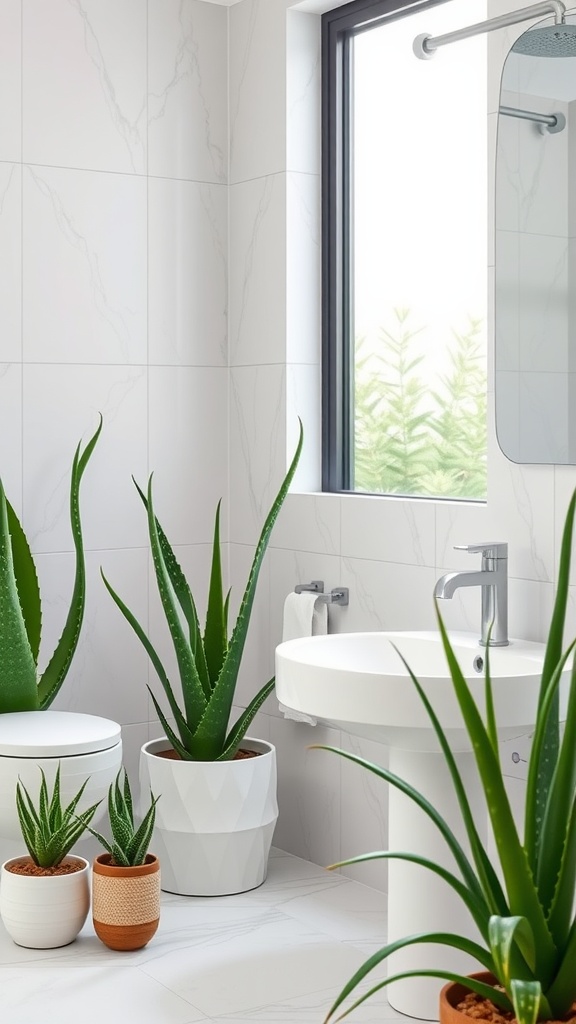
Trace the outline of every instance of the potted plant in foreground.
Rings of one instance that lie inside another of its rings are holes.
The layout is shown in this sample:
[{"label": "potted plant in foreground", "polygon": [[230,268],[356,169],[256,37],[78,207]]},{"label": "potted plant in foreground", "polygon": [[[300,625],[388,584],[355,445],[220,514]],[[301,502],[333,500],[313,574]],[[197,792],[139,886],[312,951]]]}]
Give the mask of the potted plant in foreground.
[{"label": "potted plant in foreground", "polygon": [[[485,660],[485,722],[473,698],[453,652],[439,613],[438,622],[454,688],[473,749],[496,844],[498,863],[493,864],[477,833],[464,786],[453,755],[434,710],[413,672],[405,665],[424,704],[438,738],[454,787],[472,854],[467,857],[444,820],[443,834],[459,868],[461,878],[440,869],[433,861],[421,858],[418,863],[445,878],[466,906],[481,936],[482,944],[457,935],[443,933],[411,935],[389,944],[369,958],[349,981],[329,1011],[328,1021],[372,970],[395,951],[412,944],[431,941],[458,948],[475,957],[485,971],[467,978],[447,971],[415,971],[389,977],[366,992],[341,1014],[342,1018],[385,985],[405,977],[435,976],[452,982],[441,991],[440,1020],[451,1023],[470,1021],[458,1008],[461,1001],[488,1000],[492,1012],[507,1011],[523,1024],[576,1017],[576,667],[572,667],[564,732],[560,737],[559,684],[576,643],[573,639],[563,654],[563,638],[569,583],[572,539],[576,502],[576,491],[570,502],[563,534],[556,599],[544,659],[536,722],[528,767],[523,841],[518,833],[505,787],[498,751],[497,724],[494,717],[488,647]],[[419,793],[387,770],[340,749],[325,747],[359,764],[394,786],[399,786],[439,826],[439,817]],[[410,859],[408,854],[385,851],[353,857],[342,864],[395,856]],[[484,1007],[473,1006],[470,1016],[482,1017]]]},{"label": "potted plant in foreground", "polygon": [[21,831],[30,856],[12,858],[3,864],[0,873],[0,915],[6,929],[16,944],[31,948],[52,948],[66,945],[73,941],[83,926],[90,906],[89,878],[89,864],[84,858],[68,854],[88,827],[99,804],[94,804],[79,815],[75,813],[86,786],[86,781],[69,804],[62,808],[60,789],[60,766],[58,766],[51,797],[42,768],[38,807],[34,804],[25,786],[19,782],[16,791],[16,802]]},{"label": "potted plant in foreground", "polygon": [[93,863],[93,904],[92,909],[94,929],[101,941],[111,949],[126,951],[140,949],[152,938],[158,927],[160,911],[160,866],[157,856],[147,853],[154,826],[156,804],[159,798],[151,796],[151,803],[140,825],[135,827],[131,791],[127,774],[124,769],[123,788],[119,788],[121,771],[110,788],[108,798],[108,812],[112,838],[111,842],[89,826],[89,831],[99,840],[107,852],[99,855]]},{"label": "potted plant in foreground", "polygon": [[224,597],[219,534],[219,505],[216,513],[206,623],[202,634],[191,589],[154,512],[151,480],[146,495],[139,491],[147,511],[150,542],[158,588],[177,659],[183,703],[180,707],[163,664],[145,631],[105,578],[106,587],[146,649],[162,685],[175,727],[150,690],[150,694],[166,736],[143,745],[141,757],[142,790],[163,793],[156,820],[155,845],[162,863],[162,888],[184,895],[222,895],[250,890],[264,882],[271,841],[277,817],[275,748],[269,743],[245,737],[251,722],[275,685],[273,677],[263,686],[231,727],[229,723],[259,572],[274,524],[295,473],[303,442],[302,425],[295,455],[262,529],[234,629],[228,638],[228,595]]}]

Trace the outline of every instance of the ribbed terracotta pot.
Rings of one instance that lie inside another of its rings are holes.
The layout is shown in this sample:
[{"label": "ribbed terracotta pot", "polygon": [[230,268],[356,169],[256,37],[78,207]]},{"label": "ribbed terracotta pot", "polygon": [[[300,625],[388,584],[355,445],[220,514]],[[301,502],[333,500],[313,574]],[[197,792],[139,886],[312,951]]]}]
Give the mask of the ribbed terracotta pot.
[{"label": "ribbed terracotta pot", "polygon": [[[455,1008],[471,990],[464,985],[450,982],[441,989],[439,1000],[439,1014],[440,1024],[471,1024],[472,1017]],[[496,978],[489,972],[484,971],[472,974],[469,976],[491,985],[496,984]]]},{"label": "ribbed terracotta pot", "polygon": [[94,859],[92,877],[92,913],[95,932],[104,944],[113,950],[128,951],[140,949],[148,943],[158,928],[160,912],[160,863],[156,855],[148,854],[144,864],[132,867],[124,867],[111,864],[111,855],[105,852]]}]

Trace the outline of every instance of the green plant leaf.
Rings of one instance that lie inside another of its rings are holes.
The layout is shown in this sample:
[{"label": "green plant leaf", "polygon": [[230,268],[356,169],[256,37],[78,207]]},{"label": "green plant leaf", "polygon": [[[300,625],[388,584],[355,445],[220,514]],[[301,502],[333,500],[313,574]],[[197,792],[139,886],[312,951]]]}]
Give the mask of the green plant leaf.
[{"label": "green plant leaf", "polygon": [[173,591],[159,539],[153,505],[151,476],[149,480],[147,497],[148,507],[148,524],[151,550],[158,588],[179,668],[186,720],[191,731],[195,732],[206,707],[206,696],[196,666],[189,642],[184,633],[174,598]]},{"label": "green plant leaf", "polygon": [[525,917],[515,916],[503,918],[493,914],[489,921],[489,944],[495,967],[495,974],[510,995],[512,978],[517,976],[513,971],[513,960],[512,955],[515,943],[521,940],[523,954],[526,961],[526,970],[522,980],[533,980],[533,972],[535,968],[535,958],[534,937],[529,922]]},{"label": "green plant leaf", "polygon": [[576,801],[574,801],[572,807],[566,829],[566,838],[555,892],[548,919],[549,927],[557,948],[561,949],[565,947],[570,931],[572,920],[574,894],[576,890]]},{"label": "green plant leaf", "polygon": [[217,505],[214,528],[212,556],[204,637],[204,647],[212,690],[222,670],[228,647],[228,639],[226,629],[226,617],[222,578],[220,539],[220,521],[221,499]]},{"label": "green plant leaf", "polygon": [[387,851],[376,851],[369,853],[361,854],[327,866],[327,870],[334,870],[344,866],[350,866],[378,859],[393,860],[397,859],[418,865],[434,873],[449,885],[457,894],[469,911],[483,938],[488,942],[488,928],[487,924],[490,914],[490,910],[485,900],[469,889],[462,881],[449,871],[440,865],[422,856],[409,852]]},{"label": "green plant leaf", "polygon": [[438,613],[439,629],[455,692],[473,749],[486,800],[507,892],[511,916],[525,916],[529,918],[534,933],[538,962],[538,974],[546,983],[550,980],[554,967],[556,951],[538,895],[526,853],[520,842],[498,762],[480,714],[467,685],[451,646],[441,617]]},{"label": "green plant leaf", "polygon": [[272,678],[259,692],[244,711],[236,722],[226,738],[223,752],[215,760],[229,760],[233,758],[249,727],[256,714],[267,698],[272,693],[275,683],[275,678]]},{"label": "green plant leaf", "polygon": [[300,421],[299,439],[292,462],[269,512],[257,544],[249,576],[222,670],[213,691],[210,701],[203,714],[195,734],[195,744],[201,752],[209,752],[208,760],[221,753],[225,745],[227,728],[249,625],[259,573],[273,528],[288,491],[296,470],[303,444],[303,429]]},{"label": "green plant leaf", "polygon": [[0,668],[0,712],[37,710],[39,706],[36,675],[36,666],[29,640],[25,620],[22,612],[16,582],[8,520],[7,502],[1,480],[0,482],[0,649],[3,653]]},{"label": "green plant leaf", "polygon": [[6,500],[8,527],[11,543],[15,581],[30,647],[35,664],[37,664],[40,644],[41,630],[41,606],[38,580],[35,566],[25,534],[13,508],[8,500]]},{"label": "green plant leaf", "polygon": [[148,688],[150,696],[154,704],[157,715],[169,741],[174,749],[180,756],[183,760],[194,760],[193,754],[190,753],[187,746],[176,736],[153,693],[149,686]]},{"label": "green plant leaf", "polygon": [[434,806],[421,794],[409,784],[402,779],[385,768],[370,762],[359,756],[344,750],[330,746],[313,744],[309,749],[317,749],[332,752],[363,767],[402,792],[421,808],[436,826],[442,835],[456,862],[465,882],[470,889],[481,897],[482,893],[475,873],[461,845],[452,831]]},{"label": "green plant leaf", "polygon": [[[512,1011],[512,1005],[504,993],[498,991],[491,986],[472,977],[441,970],[415,970],[401,973],[390,976],[364,994],[357,1000],[342,1014],[336,1019],[336,1023],[343,1019],[376,993],[391,983],[411,978],[430,977],[441,979],[462,985],[486,999],[490,999],[494,1004],[506,1011]],[[325,1019],[326,1024],[332,1015],[335,1008],[333,1007]]]},{"label": "green plant leaf", "polygon": [[555,1018],[559,1020],[566,1016],[575,998],[575,988],[574,965],[576,961],[576,918],[572,924],[569,936],[560,956],[555,977],[550,987],[546,989],[546,998]]},{"label": "green plant leaf", "polygon": [[543,718],[542,707],[548,687],[561,658],[570,578],[571,551],[576,502],[576,490],[570,501],[564,526],[554,609],[549,630],[541,681],[537,720],[545,726],[543,740],[532,770],[532,754],[530,760],[530,791],[527,795],[525,806],[525,826],[524,841],[531,870],[536,874],[540,845],[541,829],[545,813],[547,798],[557,760],[559,745],[559,698],[557,690],[549,713]]},{"label": "green plant leaf", "polygon": [[[453,933],[435,932],[427,932],[402,938],[388,944],[369,957],[346,984],[331,1007],[326,1017],[327,1022],[347,998],[374,968],[378,966],[395,952],[421,943],[436,943],[461,950],[474,958],[489,971],[493,972],[494,965],[491,955],[487,950],[471,940]],[[384,987],[393,980],[398,980],[402,977],[419,977],[423,976],[445,978],[449,980],[461,980],[460,976],[441,971],[424,971],[411,971],[401,975],[395,975],[386,979],[350,1007],[342,1016],[346,1016],[372,994]],[[511,1009],[510,1001],[505,994],[476,979],[466,979],[462,982],[472,990],[478,991],[504,1009]],[[496,998],[491,994],[496,991]],[[475,987],[476,982],[481,988]]]},{"label": "green plant leaf", "polygon": [[82,453],[80,443],[76,450],[72,467],[70,495],[70,520],[76,558],[74,586],[69,611],[62,634],[38,685],[38,698],[42,709],[49,707],[59,691],[68,671],[77,646],[84,614],[86,580],[84,552],[79,500],[80,484],[87,465],[102,430],[102,415],[98,427]]},{"label": "green plant leaf", "polygon": [[515,979],[511,981],[511,992],[513,1005],[516,1019],[519,1024],[536,1024],[541,1010],[541,998],[542,992],[540,982],[533,980],[532,981]]}]

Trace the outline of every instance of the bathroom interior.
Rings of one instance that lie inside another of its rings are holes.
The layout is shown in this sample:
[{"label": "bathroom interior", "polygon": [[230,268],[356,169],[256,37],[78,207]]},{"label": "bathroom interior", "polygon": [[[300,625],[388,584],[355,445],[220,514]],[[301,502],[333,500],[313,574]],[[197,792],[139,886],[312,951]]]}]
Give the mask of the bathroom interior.
[{"label": "bathroom interior", "polygon": [[[321,15],[344,4],[325,0],[0,0],[0,466],[3,485],[30,536],[42,586],[45,643],[54,646],[68,597],[74,566],[67,508],[69,466],[77,438],[90,436],[101,412],[105,425],[83,486],[82,506],[88,580],[85,622],[74,664],[56,707],[105,716],[121,724],[125,765],[136,781],[140,747],[159,732],[147,686],[154,669],[102,586],[101,566],[170,662],[162,612],[153,582],[146,523],[131,477],[143,483],[153,471],[157,512],[187,574],[204,582],[208,577],[214,508],[222,497],[224,548],[233,604],[242,592],[260,528],[293,454],[301,416],[305,433],[304,452],[263,563],[237,698],[240,708],[273,673],[286,596],[299,584],[318,579],[349,590],[349,605],[329,607],[329,632],[436,630],[434,586],[441,575],[471,568],[471,555],[454,547],[491,539],[508,544],[509,635],[543,643],[552,612],[564,515],[576,483],[576,458],[540,446],[544,431],[507,414],[517,399],[500,396],[522,376],[510,344],[499,364],[495,356],[495,166],[501,75],[509,50],[531,22],[510,25],[485,37],[487,116],[477,125],[487,144],[487,252],[480,255],[488,298],[488,441],[486,501],[431,500],[322,492],[321,318]],[[272,695],[250,730],[277,747],[279,816],[267,882],[251,893],[214,900],[163,895],[161,926],[155,939],[140,953],[116,955],[98,945],[89,923],[75,943],[60,950],[28,951],[12,944],[0,924],[0,976],[6,1020],[13,1024],[139,1019],[143,1023],[322,1021],[341,986],[386,937],[388,874],[385,861],[374,861],[327,873],[324,866],[388,844],[388,787],[350,762],[310,748],[312,743],[340,747],[387,766],[389,746],[330,726],[286,719]],[[441,609],[449,630],[479,631],[480,588],[460,589]],[[503,746],[509,792],[522,791],[529,738]],[[403,1019],[381,992],[350,1018],[366,1024]],[[385,98],[381,128],[392,143],[401,95]],[[480,20],[518,9],[513,0],[485,0]],[[467,0],[449,0],[453,28],[468,24]],[[576,632],[576,580],[569,593],[567,632]],[[439,112],[435,144],[440,150],[451,120]],[[572,237],[566,203],[555,210],[565,236]],[[533,430],[537,455],[527,451],[524,434]],[[475,204],[475,182],[470,180],[464,201]],[[503,403],[497,437],[495,421],[496,401]]]}]

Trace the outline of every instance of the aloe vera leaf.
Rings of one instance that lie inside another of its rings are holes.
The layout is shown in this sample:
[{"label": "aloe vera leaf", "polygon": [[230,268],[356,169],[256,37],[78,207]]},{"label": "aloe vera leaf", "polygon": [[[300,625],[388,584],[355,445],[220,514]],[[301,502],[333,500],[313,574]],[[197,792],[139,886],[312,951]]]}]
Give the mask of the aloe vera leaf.
[{"label": "aloe vera leaf", "polygon": [[55,777],[48,817],[49,826],[53,832],[62,826],[62,814],[60,784],[60,764],[59,762]]},{"label": "aloe vera leaf", "polygon": [[542,992],[540,983],[534,980],[529,981],[513,979],[511,983],[511,994],[516,1019],[519,1024],[536,1024],[540,1015],[545,1019],[550,1019],[542,1005]]},{"label": "aloe vera leaf", "polygon": [[566,828],[566,838],[554,895],[548,918],[548,924],[556,945],[560,949],[564,948],[568,938],[572,921],[573,905],[573,896],[576,889],[576,801],[574,801],[571,810]]},{"label": "aloe vera leaf", "polygon": [[156,804],[160,798],[158,795],[154,800],[143,819],[138,829],[135,833],[128,847],[127,854],[129,860],[131,864],[140,864],[144,862],[150,843],[154,827],[155,821]]},{"label": "aloe vera leaf", "polygon": [[432,861],[426,858],[410,852],[388,851],[377,851],[370,853],[361,854],[327,866],[327,871],[379,859],[392,860],[397,859],[420,866],[434,873],[444,880],[457,894],[469,911],[483,938],[488,942],[488,921],[490,914],[490,910],[485,900],[474,893],[456,876],[446,869]]},{"label": "aloe vera leaf", "polygon": [[386,782],[390,783],[416,803],[433,822],[444,838],[455,860],[467,886],[481,898],[483,894],[476,875],[462,847],[444,819],[437,810],[422,794],[401,778],[383,767],[375,764],[357,755],[341,749],[326,745],[314,744],[308,749],[317,749],[332,752],[368,770]]},{"label": "aloe vera leaf", "polygon": [[222,577],[220,535],[220,521],[221,499],[217,505],[214,528],[210,577],[204,638],[204,648],[212,689],[219,676],[226,654],[228,645]]},{"label": "aloe vera leaf", "polygon": [[249,576],[222,670],[213,691],[212,696],[196,732],[196,740],[200,743],[211,743],[222,751],[225,744],[225,738],[251,615],[259,573],[273,528],[288,491],[296,470],[303,444],[303,429],[301,421],[298,445],[288,471],[269,512],[257,544]]},{"label": "aloe vera leaf", "polygon": [[100,415],[100,423],[82,453],[80,443],[76,450],[72,466],[70,496],[70,520],[76,558],[75,578],[69,611],[62,634],[38,685],[38,698],[42,709],[49,707],[59,691],[68,671],[77,646],[84,614],[86,581],[85,562],[79,500],[80,486],[84,472],[101,433],[103,421]]},{"label": "aloe vera leaf", "polygon": [[[189,628],[190,645],[206,697],[210,697],[211,689],[195,602],[186,578],[164,531],[157,517],[155,517],[157,533],[163,557],[173,589]],[[148,502],[146,496],[139,486],[134,478],[132,478],[146,510],[148,510]]]},{"label": "aloe vera leaf", "polygon": [[150,688],[148,687],[151,698],[154,704],[157,715],[169,741],[174,749],[180,756],[184,760],[194,760],[194,758],[188,749],[175,734]]},{"label": "aloe vera leaf", "polygon": [[136,618],[115,591],[101,570],[102,579],[110,595],[132,628],[145,649],[152,663],[175,717],[179,716],[184,721],[164,667],[156,651],[144,630]]},{"label": "aloe vera leaf", "polygon": [[39,587],[36,569],[26,537],[18,518],[10,502],[6,499],[6,504],[15,578],[18,595],[30,647],[35,664],[37,665],[41,634],[41,605]]},{"label": "aloe vera leaf", "polygon": [[562,950],[555,978],[551,985],[546,988],[546,997],[551,1008],[554,1019],[561,1019],[566,1016],[572,1004],[576,999],[576,980],[574,966],[576,962],[576,918],[572,924],[567,942]]},{"label": "aloe vera leaf", "polygon": [[151,550],[158,589],[177,659],[186,717],[189,727],[194,731],[201,720],[207,699],[195,664],[189,640],[185,635],[173,595],[173,591],[160,544],[153,505],[151,476],[149,480],[147,497],[148,503],[148,524]]},{"label": "aloe vera leaf", "polygon": [[[494,963],[489,951],[470,939],[452,933],[438,932],[416,934],[396,940],[388,944],[370,956],[348,981],[331,1007],[326,1017],[326,1022],[371,971],[395,952],[421,943],[435,943],[458,949],[470,955],[489,971],[494,972]],[[456,980],[455,975],[434,971],[410,971],[406,976],[414,977],[419,976],[446,977],[450,980]],[[510,1010],[510,1001],[505,994],[500,992],[501,1001],[498,1005]],[[483,994],[492,999],[492,987],[480,981]],[[393,980],[392,976],[371,990],[372,994]],[[362,998],[346,1011],[345,1016],[369,996],[367,992]],[[473,988],[466,978],[464,982],[468,987]],[[400,974],[393,977],[398,979]]]},{"label": "aloe vera leaf", "polygon": [[[399,649],[392,644],[401,659],[420,697],[432,724],[452,779],[463,821],[480,882],[480,888],[493,913],[505,914],[508,910],[507,902],[500,883],[480,839],[469,803],[466,789],[462,781],[455,759],[440,722],[422,686]],[[437,616],[440,614],[436,605]]]},{"label": "aloe vera leaf", "polygon": [[259,692],[244,711],[236,722],[226,738],[223,751],[215,760],[229,760],[233,758],[252,721],[260,708],[268,697],[273,691],[275,683],[275,678],[272,678]]},{"label": "aloe vera leaf", "polygon": [[20,603],[16,582],[8,521],[7,504],[1,480],[0,482],[0,649],[2,656],[0,667],[0,712],[37,710],[39,708],[36,675],[36,666],[28,637],[26,625]]},{"label": "aloe vera leaf", "polygon": [[541,901],[547,913],[552,903],[566,843],[567,824],[570,818],[576,786],[576,759],[574,755],[576,748],[576,665],[573,664],[564,733],[546,801],[541,836],[545,837],[545,842],[541,842],[538,853],[536,879]]},{"label": "aloe vera leaf", "polygon": [[[475,992],[484,998],[490,1000],[502,1009],[508,1011],[512,1011],[512,1005],[505,994],[485,983],[466,975],[461,975],[446,971],[438,970],[415,970],[392,975],[365,993],[357,1000],[342,1014],[336,1020],[335,1024],[347,1016],[375,994],[391,983],[411,978],[432,977],[456,983],[464,986],[469,990]],[[339,1003],[333,1006],[326,1017],[324,1024],[328,1023]]]},{"label": "aloe vera leaf", "polygon": [[485,693],[486,715],[486,731],[492,745],[493,750],[498,763],[500,766],[500,756],[494,705],[492,683],[490,669],[490,639],[492,631],[492,623],[489,629],[485,654]]},{"label": "aloe vera leaf", "polygon": [[[535,874],[547,796],[557,759],[559,746],[559,696],[556,691],[552,706],[544,721],[545,732],[538,760],[534,765],[534,777],[530,792],[526,797],[524,840],[530,866]],[[561,549],[558,580],[554,608],[547,640],[540,690],[537,721],[541,721],[541,709],[548,686],[562,655],[563,638],[569,587],[573,527],[576,508],[576,490],[569,504],[564,527]]]},{"label": "aloe vera leaf", "polygon": [[526,853],[520,842],[499,765],[478,709],[466,683],[458,662],[452,650],[442,619],[438,616],[439,628],[455,692],[472,746],[483,788],[507,891],[511,915],[520,914],[529,918],[534,934],[538,960],[538,975],[547,983],[553,973],[556,951],[538,895]]},{"label": "aloe vera leaf", "polygon": [[527,919],[521,916],[502,917],[495,915],[490,918],[488,930],[489,934],[489,945],[496,969],[495,973],[501,983],[509,994],[512,978],[518,976],[515,967],[513,954],[517,941],[521,936],[526,965],[526,969],[523,975],[519,976],[523,980],[534,980],[533,976],[535,968],[535,953],[533,932]]}]

